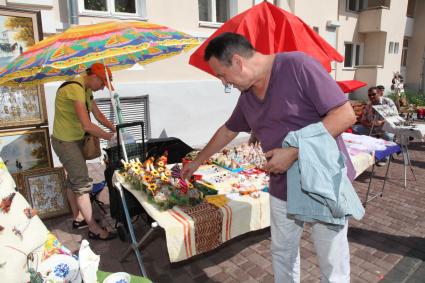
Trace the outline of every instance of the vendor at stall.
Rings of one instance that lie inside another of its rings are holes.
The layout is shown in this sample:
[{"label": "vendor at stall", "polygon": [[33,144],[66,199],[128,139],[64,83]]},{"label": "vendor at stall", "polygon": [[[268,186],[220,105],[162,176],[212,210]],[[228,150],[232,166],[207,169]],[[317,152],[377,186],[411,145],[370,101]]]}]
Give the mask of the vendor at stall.
[{"label": "vendor at stall", "polygon": [[90,239],[103,240],[110,240],[117,236],[113,233],[109,232],[97,224],[92,215],[92,208],[89,195],[92,189],[92,180],[89,176],[85,158],[83,156],[84,134],[88,133],[92,135],[107,140],[111,140],[113,134],[104,131],[90,120],[90,112],[92,112],[97,121],[115,133],[114,125],[101,113],[93,99],[92,92],[104,89],[108,84],[106,75],[112,82],[112,75],[110,69],[99,63],[94,63],[91,67],[87,69],[86,74],[75,78],[62,84],[57,91],[55,102],[55,113],[52,140],[52,146],[59,159],[67,173],[67,195],[73,215],[73,228],[76,229],[84,228],[88,226],[89,230],[88,235]]},{"label": "vendor at stall", "polygon": [[[360,122],[361,124],[353,126],[353,133],[363,135],[373,135],[388,141],[393,141],[394,137],[393,133],[383,131],[382,127],[385,121],[383,117],[375,110],[373,108],[374,105],[387,105],[396,113],[398,113],[397,108],[394,102],[389,98],[383,96],[383,92],[382,88],[375,87],[371,87],[368,91],[368,95],[369,101],[363,110]],[[377,162],[377,166],[384,166],[389,157],[386,157],[383,161]]]}]

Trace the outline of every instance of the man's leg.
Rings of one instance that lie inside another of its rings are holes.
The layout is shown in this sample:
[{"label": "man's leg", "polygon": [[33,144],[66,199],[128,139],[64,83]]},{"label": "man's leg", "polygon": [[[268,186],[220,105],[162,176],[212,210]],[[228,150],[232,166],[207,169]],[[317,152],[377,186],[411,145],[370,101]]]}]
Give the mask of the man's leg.
[{"label": "man's leg", "polygon": [[348,226],[348,220],[344,226],[327,225],[322,223],[314,223],[312,229],[312,235],[314,242],[315,248],[319,261],[321,273],[321,282],[344,283],[350,283],[350,256],[347,236]]},{"label": "man's leg", "polygon": [[[383,139],[387,141],[394,141],[394,139],[395,135],[393,133],[385,132],[384,132],[382,136]],[[388,156],[383,159],[386,163],[389,159],[389,156]]]},{"label": "man's leg", "polygon": [[365,135],[369,135],[371,129],[360,124],[355,124],[357,125],[353,125],[352,128],[354,134]]},{"label": "man's leg", "polygon": [[287,283],[300,282],[300,259],[299,248],[300,240],[303,229],[303,223],[299,221],[296,221],[287,217],[287,213],[286,202],[274,197],[270,195],[271,223],[271,245],[272,261],[275,280],[276,283],[280,283],[284,282]]}]

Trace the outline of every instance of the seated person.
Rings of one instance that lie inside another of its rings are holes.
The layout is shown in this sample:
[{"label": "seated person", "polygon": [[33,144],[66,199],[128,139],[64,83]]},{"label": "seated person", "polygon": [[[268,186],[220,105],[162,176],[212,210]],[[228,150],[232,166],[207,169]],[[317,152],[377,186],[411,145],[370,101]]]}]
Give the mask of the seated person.
[{"label": "seated person", "polygon": [[[362,124],[353,125],[353,133],[357,134],[366,135],[373,135],[381,138],[388,141],[394,141],[394,135],[395,134],[383,131],[382,128],[384,121],[383,117],[373,109],[372,105],[387,105],[391,108],[397,113],[398,113],[397,109],[393,101],[389,98],[382,96],[382,92],[376,87],[371,87],[368,91],[369,103],[364,107],[360,122]],[[386,163],[376,163],[379,165],[383,165]],[[384,162],[385,162],[389,159],[387,157]]]}]

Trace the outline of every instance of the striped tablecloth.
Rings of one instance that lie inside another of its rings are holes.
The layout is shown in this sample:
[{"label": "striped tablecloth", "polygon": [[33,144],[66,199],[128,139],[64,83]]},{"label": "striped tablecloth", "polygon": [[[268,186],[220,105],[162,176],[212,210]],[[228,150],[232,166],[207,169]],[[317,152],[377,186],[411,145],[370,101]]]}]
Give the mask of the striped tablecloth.
[{"label": "striped tablecloth", "polygon": [[[126,189],[133,194],[149,215],[165,230],[166,236],[166,241],[170,262],[176,262],[184,260],[196,255],[212,250],[229,240],[245,233],[265,228],[270,226],[270,215],[269,194],[264,192],[260,192],[260,197],[255,199],[249,196],[241,196],[238,194],[226,194],[230,200],[224,207],[219,208],[207,203],[202,203],[193,207],[182,207],[176,206],[172,209],[165,211],[160,211],[152,204],[147,201],[146,195],[142,192],[133,189],[131,184],[127,183],[117,174],[113,175],[123,186]],[[370,154],[362,153],[353,158],[353,163],[358,175],[369,167],[373,162],[373,158]]]},{"label": "striped tablecloth", "polygon": [[147,201],[146,195],[142,192],[133,189],[131,184],[127,183],[116,173],[114,177],[122,184],[125,189],[132,193],[150,216],[165,230],[167,246],[170,262],[177,262],[211,250],[231,239],[245,233],[261,229],[270,226],[269,203],[269,198],[268,193],[261,192],[259,198],[255,199],[248,196],[239,196],[239,194],[229,194],[230,201],[224,207],[218,208],[207,203],[202,203],[196,206],[183,208],[176,206],[172,209],[165,211],[160,211],[152,204]]}]

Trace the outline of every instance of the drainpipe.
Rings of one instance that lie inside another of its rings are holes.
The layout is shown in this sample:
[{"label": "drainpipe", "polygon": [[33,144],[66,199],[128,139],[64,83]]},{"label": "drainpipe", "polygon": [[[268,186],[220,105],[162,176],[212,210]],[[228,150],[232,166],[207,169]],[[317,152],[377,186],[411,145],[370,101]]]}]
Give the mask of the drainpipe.
[{"label": "drainpipe", "polygon": [[78,25],[79,21],[78,14],[78,5],[77,0],[69,0],[67,1],[68,7],[68,21],[70,26],[74,25]]},{"label": "drainpipe", "polygon": [[[336,32],[336,41],[335,48],[338,52],[339,43],[339,40],[340,28],[337,28],[335,32]],[[338,0],[337,5],[337,21],[339,24],[340,20],[340,0]],[[335,81],[337,79],[338,69],[338,62],[335,62],[335,68],[334,77]],[[341,63],[344,64],[344,62]]]}]

